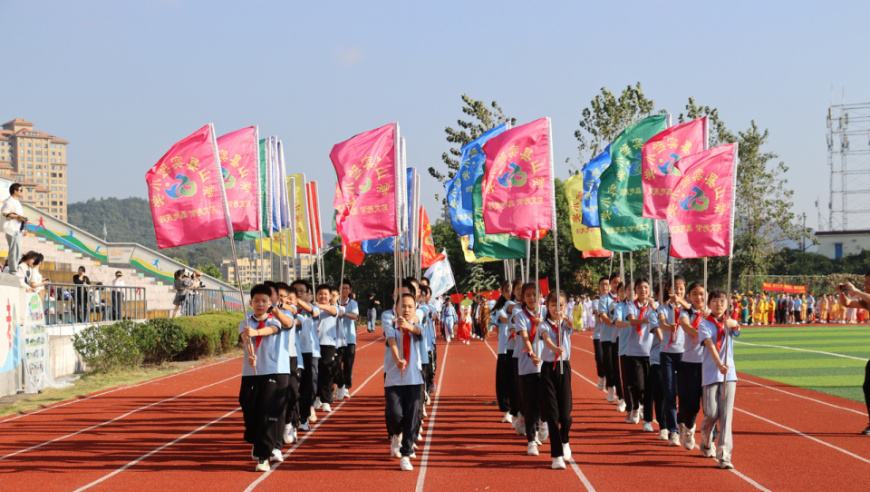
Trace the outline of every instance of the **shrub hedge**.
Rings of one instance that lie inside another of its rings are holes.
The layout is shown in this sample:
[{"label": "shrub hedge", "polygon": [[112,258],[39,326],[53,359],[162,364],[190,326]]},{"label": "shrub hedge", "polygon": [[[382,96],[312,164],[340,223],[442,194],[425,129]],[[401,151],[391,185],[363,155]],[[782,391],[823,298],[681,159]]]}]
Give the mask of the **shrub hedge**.
[{"label": "shrub hedge", "polygon": [[238,325],[245,314],[237,312],[209,312],[195,317],[157,318],[138,324],[131,321],[122,321],[111,325],[91,326],[74,335],[73,342],[75,348],[87,365],[93,370],[106,372],[117,367],[151,363],[159,364],[171,360],[190,360],[228,352],[239,344]]}]

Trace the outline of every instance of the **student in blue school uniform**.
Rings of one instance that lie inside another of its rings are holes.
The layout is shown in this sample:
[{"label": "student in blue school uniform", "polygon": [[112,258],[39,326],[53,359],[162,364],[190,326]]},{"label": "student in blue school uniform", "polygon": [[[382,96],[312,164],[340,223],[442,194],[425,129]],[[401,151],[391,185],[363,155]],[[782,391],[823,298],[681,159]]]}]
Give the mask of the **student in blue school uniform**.
[{"label": "student in blue school uniform", "polygon": [[628,386],[632,396],[632,402],[631,423],[636,424],[643,417],[643,432],[653,432],[652,422],[653,418],[653,396],[650,385],[649,375],[650,355],[652,347],[653,338],[660,335],[655,307],[650,298],[651,291],[649,281],[644,278],[636,279],[634,287],[636,299],[633,303],[627,305],[626,312],[626,319],[630,325],[627,355],[628,365],[628,371],[622,375],[630,380]]},{"label": "student in blue school uniform", "polygon": [[337,350],[336,375],[335,381],[336,387],[336,397],[338,401],[350,398],[350,390],[352,386],[353,369],[355,358],[356,341],[357,337],[356,324],[359,317],[359,307],[357,301],[353,297],[352,286],[349,280],[343,279],[341,286],[341,297],[339,303],[339,317],[338,321],[339,343]]},{"label": "student in blue school uniform", "polygon": [[319,315],[320,311],[312,302],[311,284],[304,280],[296,280],[290,286],[296,290],[298,311],[296,316],[300,323],[299,332],[299,342],[298,349],[301,354],[303,367],[300,382],[299,397],[300,425],[297,429],[306,432],[310,429],[310,423],[316,422],[316,415],[313,408],[315,398],[317,377],[317,365],[319,361],[319,341],[316,330],[316,320]]},{"label": "student in blue school uniform", "polygon": [[541,377],[541,412],[550,430],[550,441],[552,464],[552,469],[566,469],[565,460],[571,460],[569,438],[572,422],[573,398],[571,384],[571,335],[573,334],[572,317],[565,314],[566,295],[561,291],[553,291],[547,297],[546,303],[547,315],[539,327],[539,336],[543,343],[541,355],[542,362]]}]

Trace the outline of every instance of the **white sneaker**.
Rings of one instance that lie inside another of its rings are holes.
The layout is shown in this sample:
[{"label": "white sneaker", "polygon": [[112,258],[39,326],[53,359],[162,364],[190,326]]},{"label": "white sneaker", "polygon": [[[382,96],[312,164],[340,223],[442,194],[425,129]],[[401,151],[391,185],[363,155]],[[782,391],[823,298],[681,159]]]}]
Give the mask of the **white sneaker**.
[{"label": "white sneaker", "polygon": [[539,425],[539,429],[538,436],[541,442],[546,441],[547,441],[549,437],[549,431],[548,424],[545,422],[541,422]]},{"label": "white sneaker", "polygon": [[400,469],[403,471],[412,471],[413,467],[410,460],[410,457],[401,457],[400,465]]},{"label": "white sneaker", "polygon": [[529,442],[527,448],[527,455],[532,456],[537,456],[539,455],[538,446],[535,442]]},{"label": "white sneaker", "polygon": [[310,431],[310,425],[308,421],[304,421],[300,424],[299,429],[300,431],[306,432]]},{"label": "white sneaker", "polygon": [[315,423],[317,420],[315,409],[312,405],[310,408],[310,414],[308,418],[308,422]]},{"label": "white sneaker", "polygon": [[426,410],[425,405],[423,405],[422,410],[423,419],[424,418],[428,418],[428,414]]},{"label": "white sneaker", "polygon": [[711,458],[715,456],[716,452],[715,448],[710,441],[709,436],[702,435],[701,439],[700,450],[702,456]]},{"label": "white sneaker", "polygon": [[516,421],[517,422],[516,431],[518,435],[526,435],[525,422],[525,418],[521,413]]},{"label": "white sneaker", "polygon": [[294,442],[293,439],[293,427],[289,425],[286,425],[283,437],[283,442],[286,444],[291,444]]},{"label": "white sneaker", "polygon": [[271,461],[282,462],[284,461],[282,451],[281,449],[274,449],[270,458]]},{"label": "white sneaker", "polygon": [[417,444],[416,443],[412,443],[412,452],[418,450],[419,448]]},{"label": "white sneaker", "polygon": [[345,385],[343,388],[344,390],[343,395],[343,399],[346,400],[350,399],[351,396],[349,388],[348,389]]},{"label": "white sneaker", "polygon": [[720,460],[719,463],[719,468],[722,469],[732,469],[734,468],[733,464],[729,461],[724,460]]},{"label": "white sneaker", "polygon": [[346,391],[343,386],[337,388],[335,394],[335,399],[336,401],[340,401],[344,399],[344,394],[345,396]]},{"label": "white sneaker", "polygon": [[322,404],[320,398],[318,397],[316,397],[313,407],[316,411],[317,410],[321,409]]},{"label": "white sneaker", "polygon": [[696,443],[694,435],[695,433],[695,428],[694,426],[691,428],[686,427],[685,437],[683,440],[683,445],[687,450],[691,450],[695,448]]},{"label": "white sneaker", "polygon": [[671,432],[669,436],[668,446],[671,447],[677,447],[681,445],[680,436],[679,434],[675,432]]},{"label": "white sneaker", "polygon": [[255,469],[255,471],[262,472],[266,472],[270,470],[269,460],[259,460],[257,465]]},{"label": "white sneaker", "polygon": [[602,390],[602,392],[605,388],[605,383],[606,381],[604,377],[599,377],[597,386],[599,390]]},{"label": "white sneaker", "polygon": [[542,442],[539,436],[539,434],[536,430],[533,442],[537,445],[540,446],[542,445]]},{"label": "white sneaker", "polygon": [[424,392],[424,403],[425,405],[429,405],[431,404],[431,400],[429,395],[427,391],[425,394]]},{"label": "white sneaker", "polygon": [[654,430],[651,423],[649,422],[644,421],[643,424],[643,432],[654,432]]},{"label": "white sneaker", "polygon": [[418,431],[415,441],[419,442],[420,441],[422,440],[422,426],[420,431]]},{"label": "white sneaker", "polygon": [[667,441],[669,438],[669,432],[665,429],[660,429],[659,434],[659,440]]},{"label": "white sneaker", "polygon": [[610,387],[608,388],[607,389],[606,400],[609,402],[614,402],[615,400],[615,387]]},{"label": "white sneaker", "polygon": [[624,400],[625,399],[618,399],[617,406],[617,411],[620,412],[625,412],[626,408],[626,404]]},{"label": "white sneaker", "polygon": [[730,463],[730,452],[726,450],[724,446],[719,446],[716,450],[716,458],[720,463],[725,462]]},{"label": "white sneaker", "polygon": [[390,456],[394,458],[401,458],[400,450],[401,446],[401,434],[399,435],[394,435],[391,440],[390,451]]},{"label": "white sneaker", "polygon": [[635,424],[639,423],[640,421],[640,410],[632,410],[629,415],[630,417],[630,423]]},{"label": "white sneaker", "polygon": [[297,428],[294,427],[292,430],[292,440],[294,443],[298,441],[298,435]]},{"label": "white sneaker", "polygon": [[332,410],[329,404],[327,403],[323,403],[321,407],[321,410],[327,413],[331,412]]},{"label": "white sneaker", "polygon": [[556,470],[561,469],[566,469],[566,464],[563,458],[564,457],[557,457],[552,459],[552,469]]},{"label": "white sneaker", "polygon": [[504,423],[511,423],[513,422],[513,418],[510,413],[511,412],[505,412],[505,413],[501,422]]},{"label": "white sneaker", "polygon": [[563,456],[565,460],[571,460],[572,456],[572,452],[569,443],[564,443],[563,446]]}]

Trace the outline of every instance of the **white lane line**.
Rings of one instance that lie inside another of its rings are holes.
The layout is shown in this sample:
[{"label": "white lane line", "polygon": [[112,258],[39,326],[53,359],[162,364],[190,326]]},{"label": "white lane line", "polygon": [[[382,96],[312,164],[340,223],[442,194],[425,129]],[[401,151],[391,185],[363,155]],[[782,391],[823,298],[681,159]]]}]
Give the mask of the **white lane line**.
[{"label": "white lane line", "polygon": [[190,374],[190,373],[204,368],[213,367],[239,358],[237,357],[214,363],[200,365],[193,368],[182,371],[132,385],[120,387],[100,393],[95,394],[82,398],[74,399],[66,402],[53,405],[34,411],[0,420],[0,424],[6,423],[12,421],[22,418],[27,417],[50,410],[85,401],[119,391],[130,389],[161,381],[182,375]]},{"label": "white lane line", "polygon": [[446,344],[442,360],[442,364],[438,367],[441,369],[438,380],[435,398],[428,424],[428,428],[426,433],[425,446],[421,461],[419,465],[420,469],[416,485],[416,492],[422,492],[424,485],[432,437],[435,423],[442,385],[444,375],[446,366],[446,361],[450,345]]},{"label": "white lane line", "polygon": [[821,351],[785,346],[762,344],[753,343],[734,340],[734,343],[739,344],[757,347],[773,348],[791,350],[803,352],[814,353],[849,359],[855,360],[866,361],[866,358],[852,356],[829,352]]},{"label": "white lane line", "polygon": [[778,423],[755,414],[739,408],[735,407],[736,410],[756,418],[773,425],[789,431],[840,452],[857,459],[870,465],[870,460],[844,449],[794,429]]},{"label": "white lane line", "polygon": [[849,408],[840,406],[809,397],[770,386],[745,379],[740,379],[740,382],[747,383],[783,393],[831,407],[858,414],[863,416],[866,412],[859,411]]},{"label": "white lane line", "polygon": [[235,375],[228,378],[188,391],[170,398],[155,402],[128,412],[118,417],[112,419],[80,430],[73,433],[38,444],[25,449],[13,452],[4,456],[0,457],[0,461],[13,456],[33,450],[52,443],[57,442],[120,420],[133,414],[160,404],[175,400],[181,397],[228,381],[240,377],[239,375]]},{"label": "white lane line", "polygon": [[[333,411],[319,419],[316,425],[290,448],[283,456],[285,460],[304,442],[313,435],[316,430],[333,415],[344,406],[344,404],[352,400],[343,400]],[[249,485],[245,490],[245,492],[251,491],[263,481],[283,463],[277,462],[271,466],[270,470],[264,473],[256,480]],[[383,372],[383,367],[377,369],[359,386],[354,390],[351,396],[355,396],[359,391],[369,383],[371,379]]]},{"label": "white lane line", "polygon": [[[735,469],[731,469],[730,471],[757,489],[766,492],[772,492],[768,489],[767,489],[749,477],[740,472]],[[575,370],[572,369],[572,372],[593,386],[597,387],[597,383],[585,377]],[[582,349],[579,349],[586,352],[593,353]],[[573,456],[572,459],[573,462]]]},{"label": "white lane line", "polygon": [[133,466],[139,462],[186,438],[191,436],[222,420],[239,411],[242,407],[238,407],[233,410],[214,420],[188,433],[145,454],[112,472],[76,490],[75,492],[80,492],[100,483],[112,477]]},{"label": "white lane line", "polygon": [[[587,491],[592,492],[596,492],[593,486],[585,476],[576,462],[573,458],[573,454],[569,462],[573,470],[585,487]],[[488,343],[486,345],[495,357],[497,358],[497,354],[491,347]],[[581,378],[586,379],[575,370],[571,371]],[[421,492],[421,489],[418,488],[417,492]]]}]

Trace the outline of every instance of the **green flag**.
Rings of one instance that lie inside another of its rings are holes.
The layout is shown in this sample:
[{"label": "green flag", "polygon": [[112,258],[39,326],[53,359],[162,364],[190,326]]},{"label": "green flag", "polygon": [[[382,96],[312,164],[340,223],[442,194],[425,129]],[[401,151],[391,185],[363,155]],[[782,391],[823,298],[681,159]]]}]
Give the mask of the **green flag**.
[{"label": "green flag", "polygon": [[[266,171],[267,167],[265,151],[266,145],[266,139],[259,140],[259,179],[260,193],[261,211],[260,209],[263,233],[264,238],[269,236],[267,218],[267,191],[266,193],[267,180]],[[234,240],[240,240],[260,239],[260,231],[239,231],[234,233]]]},{"label": "green flag", "polygon": [[668,115],[663,114],[648,117],[626,128],[614,140],[610,147],[611,165],[602,173],[598,196],[603,248],[616,252],[628,252],[655,246],[653,220],[642,218],[643,204],[641,165],[641,153],[643,145],[649,139],[667,128]]},{"label": "green flag", "polygon": [[486,234],[483,218],[482,191],[483,174],[476,179],[473,186],[472,197],[474,210],[473,217],[474,240],[473,251],[476,257],[486,257],[498,259],[526,258],[526,241],[510,234]]}]

